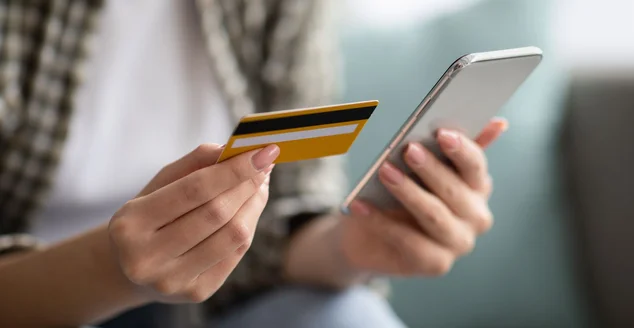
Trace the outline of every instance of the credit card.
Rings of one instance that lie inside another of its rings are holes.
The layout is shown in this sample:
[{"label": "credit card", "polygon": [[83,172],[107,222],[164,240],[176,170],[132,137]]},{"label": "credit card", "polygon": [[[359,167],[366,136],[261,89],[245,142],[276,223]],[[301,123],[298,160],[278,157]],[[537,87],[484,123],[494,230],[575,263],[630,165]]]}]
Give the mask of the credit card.
[{"label": "credit card", "polygon": [[254,114],[243,117],[235,129],[217,162],[221,162],[237,155],[272,144],[280,146],[280,155],[274,163],[282,163],[313,159],[329,156],[345,154],[349,149],[378,105],[378,101],[368,101],[301,109],[297,109]]}]

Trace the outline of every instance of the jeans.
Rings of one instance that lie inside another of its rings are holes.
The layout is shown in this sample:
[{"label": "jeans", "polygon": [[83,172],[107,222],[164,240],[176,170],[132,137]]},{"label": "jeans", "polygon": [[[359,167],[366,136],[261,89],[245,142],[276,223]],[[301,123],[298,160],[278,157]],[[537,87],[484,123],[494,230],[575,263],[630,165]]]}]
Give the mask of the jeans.
[{"label": "jeans", "polygon": [[384,299],[375,293],[363,287],[357,287],[340,293],[319,291],[303,288],[291,288],[281,289],[270,293],[238,309],[227,316],[218,320],[212,324],[209,328],[236,328],[240,327],[275,328],[372,328],[376,327],[387,328],[404,328],[405,326],[397,317]]},{"label": "jeans", "polygon": [[[314,290],[307,288],[295,288],[289,287],[275,290],[237,308],[225,316],[216,318],[202,326],[206,328],[247,328],[251,327],[264,328],[375,328],[404,328],[405,326],[397,317],[385,299],[364,287],[356,287],[339,293]],[[106,323],[97,325],[101,328],[142,328],[189,327],[189,323],[184,323],[177,318],[168,320],[166,314],[173,305],[155,304],[134,310]]]}]

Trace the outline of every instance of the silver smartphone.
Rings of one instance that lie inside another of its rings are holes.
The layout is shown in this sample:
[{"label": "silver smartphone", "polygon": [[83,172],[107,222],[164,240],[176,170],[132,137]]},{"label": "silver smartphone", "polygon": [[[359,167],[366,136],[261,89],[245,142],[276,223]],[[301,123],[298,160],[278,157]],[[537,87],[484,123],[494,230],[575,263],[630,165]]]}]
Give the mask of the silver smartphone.
[{"label": "silver smartphone", "polygon": [[474,139],[491,119],[510,98],[541,62],[542,50],[535,47],[520,48],[469,54],[460,58],[452,64],[429,93],[416,108],[375,162],[344,201],[342,209],[346,213],[351,202],[356,199],[364,200],[380,208],[387,209],[400,207],[399,203],[387,190],[378,179],[378,170],[386,160],[413,177],[403,159],[403,152],[409,142],[420,142],[443,160],[447,161],[440,151],[435,138],[436,131],[441,128],[457,130]]}]

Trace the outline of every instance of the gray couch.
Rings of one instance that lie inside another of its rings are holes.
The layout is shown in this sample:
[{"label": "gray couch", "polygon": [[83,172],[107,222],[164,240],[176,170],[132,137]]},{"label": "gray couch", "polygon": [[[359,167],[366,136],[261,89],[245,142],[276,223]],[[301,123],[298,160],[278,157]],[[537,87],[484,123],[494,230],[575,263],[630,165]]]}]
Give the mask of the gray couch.
[{"label": "gray couch", "polygon": [[634,131],[634,70],[629,70],[630,74],[617,73],[608,71],[579,74],[572,79],[567,105],[566,128],[562,139],[563,161],[567,174],[570,200],[573,205],[573,222],[576,230],[582,255],[581,260],[592,297],[602,327],[634,327],[634,230]]}]

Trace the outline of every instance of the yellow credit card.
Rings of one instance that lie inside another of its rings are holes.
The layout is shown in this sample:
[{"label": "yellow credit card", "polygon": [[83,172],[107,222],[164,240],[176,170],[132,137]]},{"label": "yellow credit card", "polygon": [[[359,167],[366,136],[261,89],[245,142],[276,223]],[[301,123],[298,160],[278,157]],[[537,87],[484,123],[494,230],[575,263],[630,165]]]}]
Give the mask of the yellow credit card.
[{"label": "yellow credit card", "polygon": [[378,105],[378,101],[368,101],[311,108],[289,110],[254,114],[243,117],[235,129],[218,161],[220,162],[245,152],[275,144],[280,147],[280,154],[275,163],[293,162],[347,153],[349,149]]}]

